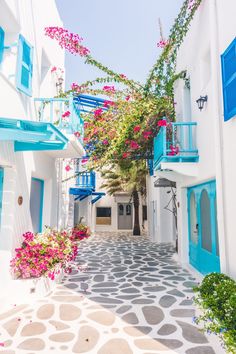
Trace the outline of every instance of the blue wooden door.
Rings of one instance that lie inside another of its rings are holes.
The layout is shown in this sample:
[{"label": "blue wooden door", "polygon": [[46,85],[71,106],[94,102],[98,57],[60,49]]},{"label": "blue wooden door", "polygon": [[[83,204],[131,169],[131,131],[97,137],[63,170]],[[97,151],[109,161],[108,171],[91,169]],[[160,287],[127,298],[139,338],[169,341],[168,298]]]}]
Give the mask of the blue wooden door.
[{"label": "blue wooden door", "polygon": [[195,186],[188,189],[188,202],[189,246],[189,260],[191,265],[192,265],[203,274],[220,271],[219,247],[218,238],[217,220],[216,199],[216,187],[215,180],[207,183]]},{"label": "blue wooden door", "polygon": [[0,229],[1,227],[1,222],[2,206],[3,190],[3,184],[4,172],[3,168],[0,167]]},{"label": "blue wooden door", "polygon": [[31,183],[30,204],[30,210],[33,229],[34,232],[37,233],[42,231],[42,226],[43,206],[44,185],[44,181],[39,179],[33,178],[32,177]]}]

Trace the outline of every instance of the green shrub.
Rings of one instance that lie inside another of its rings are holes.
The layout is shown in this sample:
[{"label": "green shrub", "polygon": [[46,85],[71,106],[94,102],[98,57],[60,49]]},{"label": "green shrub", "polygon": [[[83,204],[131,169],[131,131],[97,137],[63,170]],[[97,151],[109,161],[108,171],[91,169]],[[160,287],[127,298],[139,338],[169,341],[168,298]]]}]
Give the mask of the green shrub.
[{"label": "green shrub", "polygon": [[226,275],[217,273],[211,273],[205,277],[200,285],[193,290],[196,292],[195,301],[203,310],[203,314],[196,319],[197,323],[203,322],[205,330],[209,333],[213,332],[219,335],[228,353],[236,353],[236,282]]}]

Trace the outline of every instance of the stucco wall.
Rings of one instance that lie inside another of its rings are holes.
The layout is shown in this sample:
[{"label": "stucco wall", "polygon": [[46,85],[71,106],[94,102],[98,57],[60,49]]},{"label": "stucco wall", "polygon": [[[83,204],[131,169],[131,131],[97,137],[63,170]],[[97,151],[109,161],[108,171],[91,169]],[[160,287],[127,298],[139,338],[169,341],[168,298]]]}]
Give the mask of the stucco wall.
[{"label": "stucco wall", "polygon": [[[236,222],[234,214],[234,202],[236,195],[235,187],[236,171],[234,160],[236,149],[235,137],[236,131],[235,117],[226,123],[223,118],[223,104],[220,56],[225,50],[235,37],[236,27],[234,17],[236,6],[235,1],[227,0],[227,4],[220,0],[214,0],[210,1],[204,0],[197,11],[188,33],[178,53],[177,66],[177,71],[185,70],[190,78],[191,92],[191,111],[192,121],[197,121],[197,145],[199,152],[198,174],[194,177],[187,177],[181,176],[178,180],[178,200],[181,206],[178,210],[179,226],[179,234],[182,236],[179,243],[181,261],[188,262],[188,231],[187,219],[186,187],[202,183],[216,178],[217,194],[217,210],[220,250],[221,270],[236,278],[236,263],[234,257],[234,250],[236,246],[236,240],[235,236]],[[183,82],[178,81],[175,87],[176,112],[178,120],[189,120],[184,117],[184,97]],[[201,95],[208,95],[208,101],[203,110],[200,112],[195,101]]]}]

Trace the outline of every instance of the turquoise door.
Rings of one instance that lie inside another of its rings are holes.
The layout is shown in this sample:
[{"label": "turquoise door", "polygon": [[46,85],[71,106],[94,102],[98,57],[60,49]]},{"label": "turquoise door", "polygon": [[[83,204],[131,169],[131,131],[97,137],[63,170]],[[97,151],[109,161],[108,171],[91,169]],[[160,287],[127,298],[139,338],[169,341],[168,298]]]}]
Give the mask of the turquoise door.
[{"label": "turquoise door", "polygon": [[31,183],[30,204],[30,211],[33,229],[34,232],[37,233],[42,231],[42,226],[43,206],[44,185],[44,181],[39,179],[33,178],[32,177]]},{"label": "turquoise door", "polygon": [[3,182],[4,172],[3,168],[0,167],[0,229],[1,227],[1,222],[2,206],[3,190]]},{"label": "turquoise door", "polygon": [[216,200],[216,187],[215,180],[207,183],[195,186],[188,189],[188,196],[189,242],[189,258],[190,264],[203,274],[206,274],[212,272],[220,272],[219,246],[218,239],[217,219]]}]

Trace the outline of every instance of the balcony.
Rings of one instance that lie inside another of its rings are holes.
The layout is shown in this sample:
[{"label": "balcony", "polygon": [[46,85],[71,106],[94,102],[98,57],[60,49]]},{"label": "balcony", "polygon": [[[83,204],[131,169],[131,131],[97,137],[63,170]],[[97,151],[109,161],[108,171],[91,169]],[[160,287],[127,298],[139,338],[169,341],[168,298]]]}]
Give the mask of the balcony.
[{"label": "balcony", "polygon": [[95,172],[91,171],[92,172],[79,172],[79,170],[75,171],[80,174],[76,177],[76,181],[75,186],[76,187],[70,188],[69,193],[74,196],[74,201],[81,202],[87,198],[87,197],[91,197],[91,203],[94,204],[102,198],[106,194],[103,192],[97,192],[95,191],[96,187],[96,176]]},{"label": "balcony", "polygon": [[199,159],[198,150],[196,146],[196,134],[197,122],[175,122],[170,125],[161,127],[159,132],[154,141],[154,170],[165,171],[174,171],[182,174],[191,175],[196,175],[196,164]]},{"label": "balcony", "polygon": [[80,172],[78,176],[76,178],[76,187],[79,188],[92,189],[90,190],[95,191],[96,187],[96,176],[95,172],[91,171],[92,172]]},{"label": "balcony", "polygon": [[37,98],[34,100],[35,102],[37,117],[39,122],[45,122],[53,124],[59,130],[67,137],[69,141],[63,153],[62,151],[59,156],[57,152],[51,152],[50,154],[56,157],[73,157],[75,158],[83,155],[84,152],[82,147],[84,134],[84,122],[80,115],[80,111],[74,100],[73,95],[68,98]]}]

